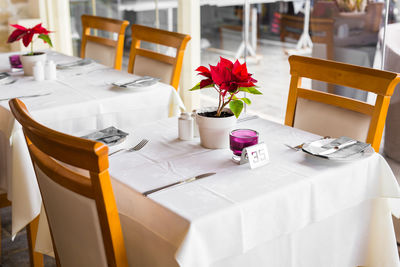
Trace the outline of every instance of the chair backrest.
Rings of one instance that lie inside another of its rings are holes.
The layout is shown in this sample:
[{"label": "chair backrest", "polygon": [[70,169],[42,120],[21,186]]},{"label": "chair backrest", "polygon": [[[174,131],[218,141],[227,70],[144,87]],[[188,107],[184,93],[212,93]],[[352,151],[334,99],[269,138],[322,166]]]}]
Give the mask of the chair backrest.
[{"label": "chair backrest", "polygon": [[331,18],[339,13],[339,9],[338,4],[334,1],[319,0],[314,2],[312,11],[311,16],[311,17],[316,18]]},{"label": "chair backrest", "polygon": [[[120,70],[122,65],[122,60],[124,45],[125,29],[130,23],[127,21],[83,14],[81,18],[83,31],[82,35],[81,52],[81,57],[94,59],[100,63],[107,66],[113,67],[116,69]],[[91,33],[92,30],[95,33],[101,31],[107,32],[111,35],[111,38],[102,37]],[[114,36],[117,36],[116,40],[113,39]]]},{"label": "chair backrest", "polygon": [[[326,45],[326,58],[334,60],[334,20],[327,18],[311,18],[309,27],[310,27],[311,36],[313,43],[320,43]],[[283,14],[281,16],[281,27],[280,38],[283,43],[287,37],[291,37],[297,40],[299,39],[303,31],[304,25],[304,18],[302,17]]]},{"label": "chair backrest", "polygon": [[[185,49],[188,42],[191,38],[189,35],[182,34],[134,24],[131,28],[132,30],[132,41],[128,68],[128,72],[143,76],[146,75],[160,78],[162,82],[172,85],[177,91],[179,84],[183,58]],[[143,48],[141,48],[141,41],[142,41],[165,46],[175,48],[176,52],[174,57],[165,55],[160,53]]]},{"label": "chair backrest", "polygon": [[58,266],[128,266],[119,217],[108,171],[108,147],[101,143],[83,139],[58,132],[48,128],[38,123],[31,118],[23,102],[18,99],[12,99],[9,103],[13,115],[21,125],[27,141],[29,151],[35,171],[49,225]]},{"label": "chair backrest", "polygon": [[[400,80],[400,75],[396,73],[319,59],[300,56],[289,56],[291,79],[285,121],[286,125],[298,128],[324,136],[330,136],[335,137],[344,136],[348,136],[371,144],[375,151],[379,151],[380,144],[390,99],[394,91],[396,85]],[[376,100],[375,105],[345,97],[319,91],[301,88],[302,77],[320,81],[349,87],[370,92],[376,94]]]},{"label": "chair backrest", "polygon": [[369,2],[366,8],[366,13],[365,24],[366,22],[365,28],[370,31],[373,32],[378,32],[380,28],[382,19],[382,12],[384,7],[384,3],[382,2]]}]

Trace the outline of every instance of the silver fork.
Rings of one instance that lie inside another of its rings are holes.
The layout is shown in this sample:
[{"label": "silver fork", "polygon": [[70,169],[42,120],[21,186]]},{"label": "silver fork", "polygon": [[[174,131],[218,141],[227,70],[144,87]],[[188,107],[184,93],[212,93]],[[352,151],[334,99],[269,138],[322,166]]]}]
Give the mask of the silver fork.
[{"label": "silver fork", "polygon": [[149,141],[150,140],[144,139],[142,140],[136,145],[130,148],[123,148],[115,151],[109,154],[109,156],[111,156],[119,152],[124,151],[130,152],[137,151],[141,150]]},{"label": "silver fork", "polygon": [[[298,151],[302,150],[303,146],[307,143],[304,143],[300,144],[296,146],[291,146],[287,144],[283,144],[289,148],[294,149],[292,150]],[[327,139],[332,137],[329,136],[325,136],[322,138],[317,140]]]}]

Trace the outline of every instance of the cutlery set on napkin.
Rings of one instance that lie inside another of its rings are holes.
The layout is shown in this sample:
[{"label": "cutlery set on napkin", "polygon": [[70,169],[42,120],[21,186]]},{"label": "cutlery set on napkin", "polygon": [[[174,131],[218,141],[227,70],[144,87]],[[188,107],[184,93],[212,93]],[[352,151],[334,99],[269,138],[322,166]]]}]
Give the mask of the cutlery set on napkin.
[{"label": "cutlery set on napkin", "polygon": [[0,85],[6,85],[11,84],[15,82],[16,82],[16,80],[12,78],[11,77],[8,73],[4,72],[2,73],[0,73]]},{"label": "cutlery set on napkin", "polygon": [[84,136],[81,136],[81,138],[90,139],[90,140],[102,142],[110,146],[118,144],[125,140],[126,136],[130,135],[129,134],[118,129],[113,126],[97,131]]},{"label": "cutlery set on napkin", "polygon": [[372,148],[371,148],[370,144],[358,141],[348,137],[342,137],[335,139],[329,138],[325,139],[321,139],[313,142],[303,144],[302,149],[305,152],[314,156],[320,157],[333,160],[341,160],[352,159],[360,157],[366,154],[366,152],[370,152]]}]

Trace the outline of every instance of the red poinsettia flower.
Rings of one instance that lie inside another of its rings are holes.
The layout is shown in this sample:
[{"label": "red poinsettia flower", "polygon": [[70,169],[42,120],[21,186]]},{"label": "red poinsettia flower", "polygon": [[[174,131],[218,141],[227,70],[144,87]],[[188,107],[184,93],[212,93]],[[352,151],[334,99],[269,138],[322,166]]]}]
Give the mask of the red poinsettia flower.
[{"label": "red poinsettia flower", "polygon": [[[220,95],[219,105],[217,114],[219,114],[224,107],[229,103],[231,109],[237,117],[240,113],[244,103],[250,104],[250,100],[246,98],[242,98],[234,97],[238,92],[242,91],[254,94],[262,94],[255,87],[256,80],[250,76],[253,75],[248,73],[246,63],[242,64],[237,60],[234,64],[230,60],[220,57],[220,60],[216,66],[209,65],[209,68],[201,66],[196,69],[199,73],[197,74],[206,77],[200,83],[190,90],[196,90],[208,87],[212,87],[214,86]],[[229,99],[225,99],[228,93]]]},{"label": "red poinsettia flower", "polygon": [[222,57],[221,57],[219,63],[215,66],[210,65],[210,69],[203,66],[201,66],[195,70],[199,72],[199,74],[207,78],[203,79],[200,83],[200,89],[212,85],[217,85],[221,91],[224,97],[228,92],[233,93],[237,93],[240,87],[254,87],[256,80],[251,77],[252,75],[247,72],[247,68],[246,63],[242,64],[237,60],[234,64],[230,61]]},{"label": "red poinsettia flower", "polygon": [[213,84],[214,83],[211,77],[211,73],[209,69],[203,66],[201,66],[196,69],[199,73],[199,75],[201,75],[207,78],[208,79],[203,79],[200,83],[200,88],[203,88]]},{"label": "red poinsettia flower", "polygon": [[[32,43],[33,36],[36,34],[40,35],[37,37],[41,39],[46,43],[47,43],[51,46],[52,46],[51,39],[47,34],[52,33],[46,29],[47,28],[42,27],[42,23],[38,24],[32,28],[27,28],[23,26],[16,24],[11,24],[12,27],[16,28],[10,35],[8,39],[7,43],[11,43],[19,40],[22,39],[23,45],[28,48],[28,45]],[[32,54],[33,52],[33,46],[32,48]]]}]

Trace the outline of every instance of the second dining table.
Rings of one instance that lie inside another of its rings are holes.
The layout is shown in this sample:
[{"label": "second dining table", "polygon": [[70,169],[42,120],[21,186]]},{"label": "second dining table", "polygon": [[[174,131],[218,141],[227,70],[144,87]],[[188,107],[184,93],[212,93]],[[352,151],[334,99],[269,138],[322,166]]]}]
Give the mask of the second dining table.
[{"label": "second dining table", "polygon": [[[10,111],[7,98],[19,97],[23,100],[31,114],[36,120],[53,129],[67,133],[73,133],[78,131],[102,129],[111,126],[122,129],[178,114],[184,106],[176,91],[172,86],[158,82],[148,87],[134,88],[122,88],[111,85],[116,82],[125,82],[139,78],[137,76],[110,68],[94,62],[87,65],[58,70],[56,80],[35,81],[32,76],[24,76],[22,72],[11,72],[8,60],[11,53],[2,53],[0,57],[0,72],[8,72],[16,82],[6,85],[0,85],[0,126],[0,189],[7,192],[8,198],[12,203],[12,236],[15,237],[16,233],[38,216],[41,208],[41,198],[21,127],[15,120]],[[52,51],[48,51],[46,56],[57,64],[76,62],[79,58],[68,56]]]},{"label": "second dining table", "polygon": [[[391,214],[399,215],[399,205],[400,189],[390,168],[383,157],[376,153],[352,161],[340,162],[319,158],[288,148],[285,144],[294,145],[322,138],[304,131],[259,118],[236,123],[236,128],[253,129],[259,132],[259,141],[266,143],[270,161],[267,165],[251,170],[248,164],[238,165],[231,160],[232,152],[228,149],[206,149],[200,146],[198,137],[190,141],[178,140],[177,118],[170,118],[127,129],[130,134],[126,141],[117,146],[130,147],[145,138],[150,141],[141,151],[120,153],[109,157],[109,170],[119,213],[130,266],[294,266],[298,267],[321,266],[368,266],[391,267],[400,266],[393,229]],[[211,171],[217,174],[193,182],[172,187],[144,196],[143,192]],[[44,235],[39,235],[38,246],[51,251],[51,241],[47,232],[47,243]],[[45,229],[45,216],[41,217],[41,229]]]}]

